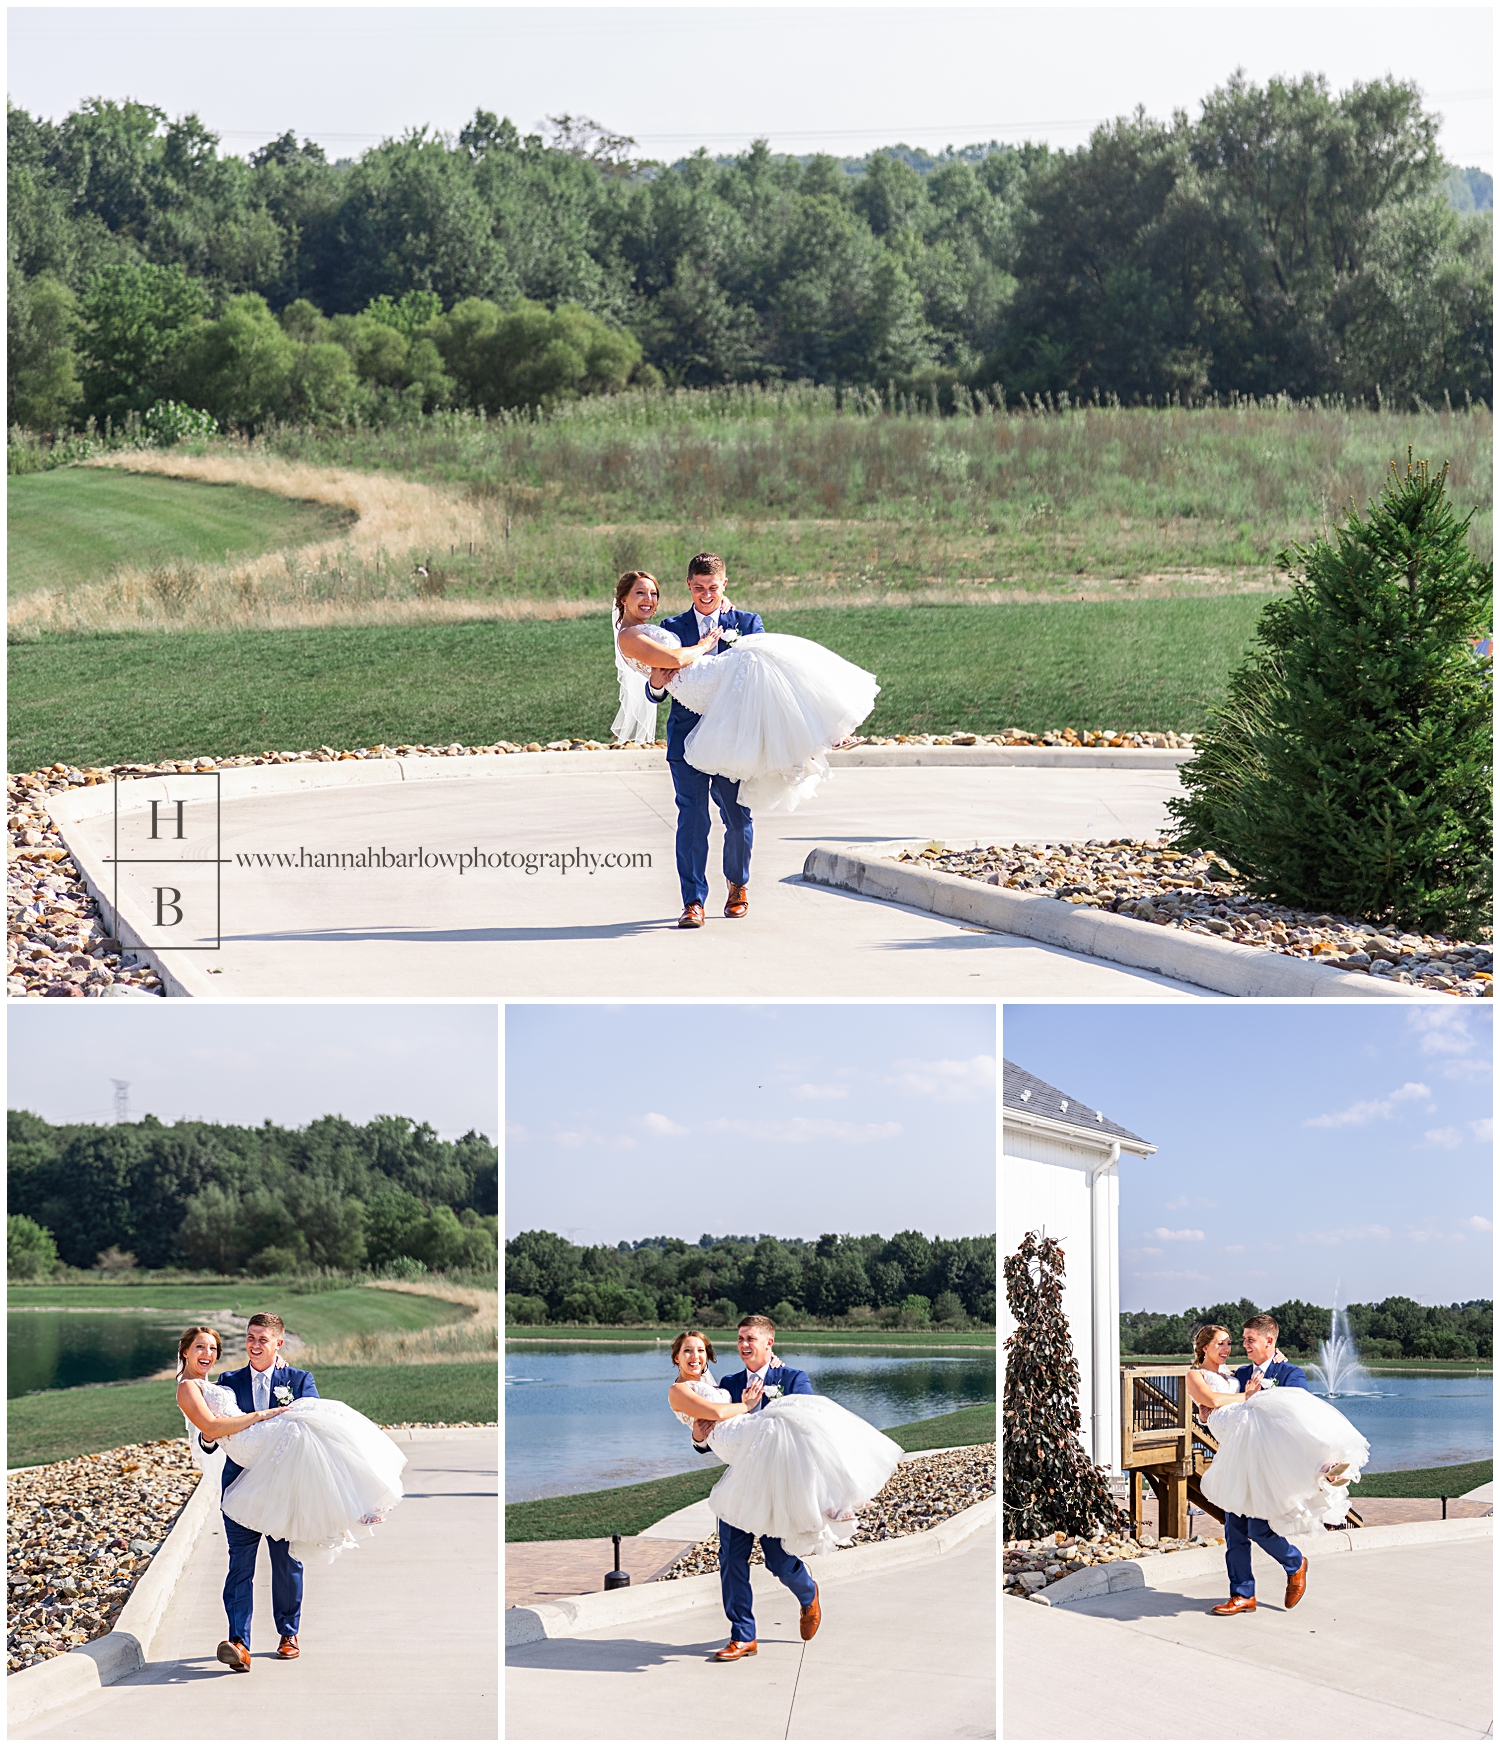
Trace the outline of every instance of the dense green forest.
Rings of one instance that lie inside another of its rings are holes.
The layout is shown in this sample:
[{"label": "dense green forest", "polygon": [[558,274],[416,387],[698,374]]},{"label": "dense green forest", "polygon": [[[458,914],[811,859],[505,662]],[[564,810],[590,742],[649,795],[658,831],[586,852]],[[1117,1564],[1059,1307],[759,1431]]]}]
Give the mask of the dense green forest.
[{"label": "dense green forest", "polygon": [[384,1115],[363,1126],[329,1115],[298,1129],[242,1127],[184,1120],[167,1126],[151,1115],[130,1123],[53,1125],[27,1111],[11,1110],[8,1137],[8,1211],[51,1233],[50,1246],[23,1232],[36,1269],[45,1270],[50,1248],[65,1265],[89,1269],[103,1252],[132,1255],[142,1268],[190,1267],[220,1273],[282,1274],[319,1270],[395,1269],[415,1261],[432,1271],[494,1272],[497,1264],[497,1150],[486,1137],[472,1131],[453,1143],[441,1140],[428,1124]]},{"label": "dense green forest", "polygon": [[1341,395],[1374,403],[1491,397],[1491,213],[1474,211],[1488,181],[1440,160],[1435,119],[1412,84],[1386,79],[1334,94],[1318,76],[1256,86],[1238,74],[1204,100],[1198,118],[1120,117],[1075,151],[998,144],[930,157],[894,147],[857,161],[775,156],[763,142],[729,161],[699,153],[671,165],[632,158],[627,141],[565,117],[544,138],[480,110],[455,138],[420,130],[337,164],[289,132],[244,159],[224,155],[203,123],[129,100],[92,99],[57,123],[9,110],[9,422],[36,430],[144,413],[165,399],[245,428],[275,419],[388,421],[440,406],[523,407],[623,386],[804,380],[951,399],[954,383],[991,394],[1188,402],[1233,394]]},{"label": "dense green forest", "polygon": [[506,1317],[509,1323],[666,1323],[680,1327],[693,1320],[731,1327],[742,1314],[769,1314],[781,1325],[801,1318],[899,1326],[994,1324],[996,1279],[995,1236],[943,1239],[908,1230],[891,1237],[822,1235],[816,1240],[704,1235],[693,1245],[680,1238],[656,1237],[609,1246],[577,1246],[547,1231],[527,1231],[507,1242],[505,1265]]},{"label": "dense green forest", "polygon": [[[1424,1306],[1405,1296],[1391,1296],[1377,1303],[1348,1305],[1348,1326],[1363,1359],[1491,1359],[1493,1351],[1493,1301],[1469,1301],[1445,1306]],[[1265,1312],[1278,1321],[1280,1349],[1289,1356],[1315,1359],[1319,1343],[1329,1336],[1331,1309],[1295,1300],[1265,1308],[1245,1299],[1175,1313],[1127,1312],[1121,1314],[1121,1355],[1185,1354],[1192,1350],[1194,1331],[1205,1322],[1227,1326],[1238,1345],[1241,1330],[1248,1317]]]}]

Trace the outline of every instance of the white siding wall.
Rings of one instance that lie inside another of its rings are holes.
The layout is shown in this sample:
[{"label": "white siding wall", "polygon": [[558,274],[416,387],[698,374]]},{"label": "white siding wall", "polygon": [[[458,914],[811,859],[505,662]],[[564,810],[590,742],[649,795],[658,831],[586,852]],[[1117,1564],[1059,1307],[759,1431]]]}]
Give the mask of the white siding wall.
[{"label": "white siding wall", "polygon": [[[1080,1404],[1085,1448],[1089,1447],[1093,1368],[1091,1214],[1087,1172],[1103,1161],[1100,1152],[1072,1146],[1063,1139],[1037,1135],[1005,1127],[1003,1142],[1003,1174],[1001,1203],[1002,1259],[1013,1253],[1028,1230],[1042,1230],[1061,1244],[1066,1262],[1063,1302],[1081,1377]],[[999,1310],[1001,1350],[1015,1326],[1004,1299],[1002,1279]],[[1113,1453],[1103,1459],[1118,1464],[1118,1438]]]}]

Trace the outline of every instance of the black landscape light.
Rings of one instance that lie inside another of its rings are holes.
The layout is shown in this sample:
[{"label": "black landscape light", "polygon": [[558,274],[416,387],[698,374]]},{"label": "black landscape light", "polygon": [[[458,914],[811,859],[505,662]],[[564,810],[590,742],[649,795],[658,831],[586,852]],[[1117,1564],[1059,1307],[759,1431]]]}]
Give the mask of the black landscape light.
[{"label": "black landscape light", "polygon": [[604,1583],[606,1591],[628,1587],[631,1582],[630,1574],[620,1568],[620,1548],[621,1536],[615,1533],[611,1538],[613,1542],[615,1563],[613,1570],[606,1573]]}]

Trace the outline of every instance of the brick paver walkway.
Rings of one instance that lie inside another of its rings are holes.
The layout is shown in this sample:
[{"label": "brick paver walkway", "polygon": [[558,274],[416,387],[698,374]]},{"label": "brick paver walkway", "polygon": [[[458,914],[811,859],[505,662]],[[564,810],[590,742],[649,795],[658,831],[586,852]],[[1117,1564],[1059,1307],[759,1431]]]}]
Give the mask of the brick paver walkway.
[{"label": "brick paver walkway", "polygon": [[[614,1565],[613,1541],[607,1538],[505,1544],[505,1606],[523,1606],[581,1594],[603,1592],[605,1575]],[[620,1567],[630,1573],[633,1585],[648,1582],[677,1559],[694,1543],[622,1536]]]}]

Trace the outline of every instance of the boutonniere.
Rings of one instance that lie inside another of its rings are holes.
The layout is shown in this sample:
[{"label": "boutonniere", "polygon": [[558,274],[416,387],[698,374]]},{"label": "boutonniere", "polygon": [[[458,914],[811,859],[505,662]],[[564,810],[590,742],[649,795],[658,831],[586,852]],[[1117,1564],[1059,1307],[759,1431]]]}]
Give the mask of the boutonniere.
[{"label": "boutonniere", "polygon": [[731,646],[740,640],[742,633],[736,629],[721,629],[720,643]]},{"label": "boutonniere", "polygon": [[770,1400],[781,1397],[783,1393],[782,1387],[775,1385],[766,1385],[763,1389],[763,1399]]},{"label": "boutonniere", "polygon": [[1272,1379],[1267,1376],[1262,1376],[1261,1380],[1261,1385],[1262,1389],[1273,1389],[1280,1386],[1277,1380]]},{"label": "boutonniere", "polygon": [[290,1405],[294,1398],[291,1389],[286,1386],[278,1386],[272,1390],[273,1400],[280,1406]]}]

